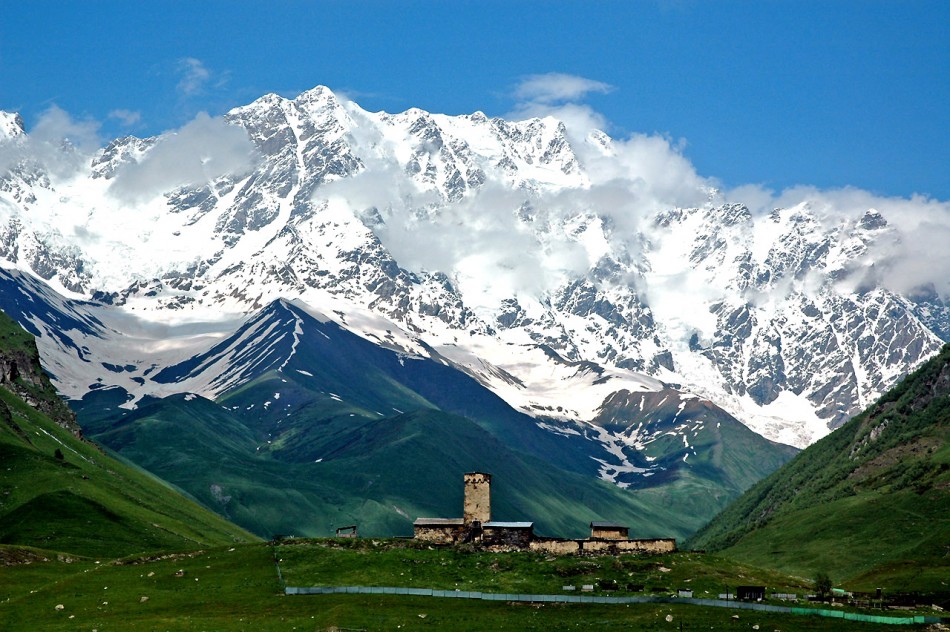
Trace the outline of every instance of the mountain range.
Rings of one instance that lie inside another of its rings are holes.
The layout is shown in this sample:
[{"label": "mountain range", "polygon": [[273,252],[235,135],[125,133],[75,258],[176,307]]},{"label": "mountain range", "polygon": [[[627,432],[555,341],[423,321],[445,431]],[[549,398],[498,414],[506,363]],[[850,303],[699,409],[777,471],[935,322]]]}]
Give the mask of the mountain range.
[{"label": "mountain range", "polygon": [[[704,181],[684,177],[675,152],[657,169],[653,137],[616,140],[597,130],[580,135],[554,117],[509,121],[480,114],[448,116],[412,109],[398,114],[372,113],[320,86],[291,99],[269,94],[220,118],[201,116],[177,131],[150,138],[121,137],[89,156],[67,141],[51,147],[27,134],[19,116],[0,113],[0,307],[35,335],[52,382],[77,410],[85,431],[225,512],[253,513],[225,483],[227,476],[186,468],[232,450],[236,471],[249,472],[242,457],[283,464],[342,460],[333,490],[355,490],[373,480],[363,458],[409,436],[431,438],[449,427],[500,442],[492,454],[514,451],[505,464],[533,458],[555,463],[558,472],[605,482],[603,501],[624,490],[622,515],[661,510],[672,496],[685,500],[657,523],[678,534],[686,534],[794,452],[771,441],[804,447],[839,426],[933,354],[950,335],[950,307],[934,284],[894,285],[883,256],[907,240],[899,221],[872,208],[837,209],[815,199],[765,213],[728,198]],[[409,519],[399,511],[444,509],[402,489],[379,496],[380,509],[352,511],[386,531]],[[444,462],[450,440],[419,447],[415,462]],[[176,421],[179,443],[163,446],[156,419]],[[292,468],[277,473],[267,488],[285,488]],[[316,533],[331,525],[300,519],[293,524]],[[294,528],[275,516],[257,531]],[[312,490],[309,502],[329,503],[330,491]],[[477,466],[472,454],[458,468]],[[596,502],[586,509],[607,518]],[[551,518],[550,528],[571,528]]]}]

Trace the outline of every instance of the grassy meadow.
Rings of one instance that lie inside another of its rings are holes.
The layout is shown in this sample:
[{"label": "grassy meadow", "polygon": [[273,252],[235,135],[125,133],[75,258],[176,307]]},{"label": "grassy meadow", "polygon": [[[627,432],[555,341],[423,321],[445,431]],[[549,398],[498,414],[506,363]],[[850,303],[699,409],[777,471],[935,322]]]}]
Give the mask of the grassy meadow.
[{"label": "grassy meadow", "polygon": [[[807,581],[733,563],[725,559],[693,553],[654,556],[554,557],[524,553],[496,553],[428,548],[404,541],[362,540],[298,541],[281,544],[247,544],[112,560],[70,557],[24,548],[0,547],[0,558],[8,565],[0,566],[0,630],[344,630],[582,630],[829,630],[852,629],[870,631],[895,627],[813,617],[672,604],[530,604],[404,596],[337,595],[285,596],[276,561],[287,585],[380,585],[562,594],[564,584],[618,584],[617,591],[597,590],[590,594],[663,594],[680,587],[691,587],[697,597],[743,583],[765,583],[772,590],[803,593],[809,586]],[[644,584],[644,593],[628,593],[626,587],[634,582]]]}]

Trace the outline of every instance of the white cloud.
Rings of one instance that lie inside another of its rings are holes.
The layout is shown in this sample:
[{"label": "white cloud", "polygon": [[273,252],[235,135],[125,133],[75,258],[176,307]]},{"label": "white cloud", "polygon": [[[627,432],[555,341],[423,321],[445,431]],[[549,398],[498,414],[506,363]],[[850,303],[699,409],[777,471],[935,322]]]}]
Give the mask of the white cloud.
[{"label": "white cloud", "polygon": [[577,76],[560,73],[548,73],[525,77],[515,88],[512,95],[516,101],[515,107],[505,118],[520,120],[550,116],[564,123],[573,141],[580,141],[593,130],[602,130],[607,128],[609,122],[589,105],[579,102],[590,93],[606,93],[612,91],[613,87],[605,83]]},{"label": "white cloud", "polygon": [[597,154],[588,150],[583,157],[593,183],[609,182],[618,180],[626,182],[632,196],[642,211],[654,212],[665,208],[695,206],[704,203],[708,198],[710,189],[715,186],[715,181],[699,175],[690,161],[682,154],[683,142],[674,145],[666,136],[635,134],[624,140],[618,140],[611,143],[612,155]]},{"label": "white cloud", "polygon": [[946,204],[941,215],[937,215],[905,228],[899,228],[903,238],[898,242],[875,244],[871,254],[883,269],[880,273],[881,282],[887,287],[898,292],[910,292],[931,285],[945,300],[950,298],[950,212]]},{"label": "white cloud", "polygon": [[607,151],[589,141],[590,134],[610,128],[609,120],[581,100],[591,93],[608,93],[614,89],[609,84],[577,76],[560,73],[527,76],[516,88],[513,95],[519,101],[508,117],[516,119],[550,116],[563,122],[573,149],[591,181],[591,188],[578,197],[576,204],[584,205],[584,198],[602,201],[593,204],[597,212],[609,217],[625,230],[634,230],[637,221],[646,213],[673,206],[688,206],[704,203],[716,181],[699,176],[690,162],[683,154],[684,141],[674,144],[665,136],[636,134],[624,139],[612,140]]},{"label": "white cloud", "polygon": [[742,204],[749,208],[754,214],[766,214],[772,211],[776,206],[776,195],[775,191],[758,184],[746,184],[721,192],[723,201],[729,203]]},{"label": "white cloud", "polygon": [[101,124],[91,119],[77,120],[64,110],[54,104],[40,115],[36,123],[22,140],[0,146],[0,171],[5,171],[21,161],[36,161],[53,177],[68,177],[88,162],[90,156],[102,145],[98,132]]},{"label": "white cloud", "polygon": [[100,146],[100,139],[98,135],[99,123],[90,119],[78,121],[74,119],[65,111],[54,105],[42,114],[36,124],[30,131],[30,137],[34,140],[52,145],[69,145],[85,153],[93,151]]},{"label": "white cloud", "polygon": [[384,214],[386,224],[375,229],[380,238],[402,265],[415,270],[442,271],[449,275],[463,292],[470,308],[495,308],[502,299],[523,294],[537,296],[587,271],[591,264],[583,247],[572,238],[557,216],[540,217],[531,223],[520,219],[518,211],[525,201],[525,194],[495,185],[486,185],[477,194],[438,208],[430,215],[421,217],[410,209],[390,208]]},{"label": "white cloud", "polygon": [[629,218],[664,207],[697,205],[704,202],[716,181],[699,176],[690,161],[682,154],[686,142],[672,143],[669,138],[658,135],[635,134],[625,139],[613,140],[607,153],[587,141],[592,132],[609,129],[609,120],[581,100],[591,93],[609,93],[613,88],[609,84],[560,72],[525,77],[512,94],[519,101],[508,117],[516,119],[550,116],[564,122],[573,149],[589,176],[593,187],[609,185],[604,193],[612,202],[601,206],[602,212],[629,229],[633,228]]},{"label": "white cloud", "polygon": [[[529,225],[519,218],[519,210],[526,200],[542,208],[550,205],[528,192],[490,183],[484,185],[473,194],[455,202],[444,202],[436,191],[421,189],[397,167],[367,159],[367,168],[358,175],[324,185],[313,196],[318,199],[341,199],[359,215],[374,207],[386,223],[372,228],[401,267],[418,272],[444,272],[463,292],[471,308],[494,307],[501,299],[524,293],[536,296],[570,277],[583,274],[591,264],[582,246],[567,235],[563,226],[555,225],[561,218],[555,213],[536,220],[536,225]],[[543,242],[538,239],[537,228],[544,234]]]},{"label": "white cloud", "polygon": [[211,73],[199,59],[190,57],[179,60],[178,65],[178,70],[181,75],[181,79],[177,85],[177,89],[183,96],[192,96],[201,93],[204,89],[211,77]]},{"label": "white cloud", "polygon": [[127,202],[141,201],[182,186],[200,185],[224,175],[241,175],[251,170],[257,163],[258,158],[256,149],[243,128],[228,124],[222,119],[201,112],[196,118],[178,130],[163,134],[140,162],[128,163],[119,168],[109,190],[111,194]]},{"label": "white cloud", "polygon": [[591,93],[608,93],[614,89],[608,84],[578,76],[561,73],[549,73],[526,76],[514,90],[514,97],[522,103],[553,103],[576,102]]},{"label": "white cloud", "polygon": [[115,109],[108,114],[109,118],[117,120],[125,127],[132,127],[141,122],[142,117],[140,112],[123,109]]},{"label": "white cloud", "polygon": [[608,122],[605,117],[586,104],[571,103],[557,104],[534,102],[530,102],[517,105],[513,111],[504,116],[512,120],[524,120],[534,118],[552,117],[564,123],[570,138],[574,144],[580,143],[590,133],[595,130],[605,130],[608,126]]},{"label": "white cloud", "polygon": [[812,205],[821,209],[826,223],[838,222],[842,216],[857,219],[872,209],[878,211],[897,234],[885,233],[870,244],[868,253],[855,275],[863,274],[867,278],[886,288],[899,293],[906,293],[931,284],[943,298],[950,299],[950,204],[920,196],[908,198],[893,198],[877,196],[869,192],[857,189],[846,189],[822,191],[806,188],[786,192],[778,199],[792,201],[808,194]]},{"label": "white cloud", "polygon": [[892,230],[882,233],[870,242],[866,256],[853,262],[853,271],[844,286],[851,290],[855,285],[870,282],[898,293],[906,293],[930,285],[945,298],[950,298],[950,220],[950,203],[918,195],[907,198],[879,196],[865,190],[849,187],[838,189],[823,190],[810,186],[798,186],[777,192],[755,185],[747,185],[723,193],[723,200],[746,204],[759,221],[775,208],[791,208],[804,203],[820,223],[822,232],[859,221],[870,209],[879,212]]}]

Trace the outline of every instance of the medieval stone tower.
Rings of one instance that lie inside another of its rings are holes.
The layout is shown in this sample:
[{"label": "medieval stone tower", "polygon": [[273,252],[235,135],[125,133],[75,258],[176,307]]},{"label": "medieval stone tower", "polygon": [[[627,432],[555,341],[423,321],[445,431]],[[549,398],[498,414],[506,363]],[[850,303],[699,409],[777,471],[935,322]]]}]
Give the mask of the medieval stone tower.
[{"label": "medieval stone tower", "polygon": [[475,522],[483,524],[491,521],[490,493],[491,475],[486,473],[474,472],[464,474],[464,481],[465,485],[464,492],[463,520],[466,525]]}]

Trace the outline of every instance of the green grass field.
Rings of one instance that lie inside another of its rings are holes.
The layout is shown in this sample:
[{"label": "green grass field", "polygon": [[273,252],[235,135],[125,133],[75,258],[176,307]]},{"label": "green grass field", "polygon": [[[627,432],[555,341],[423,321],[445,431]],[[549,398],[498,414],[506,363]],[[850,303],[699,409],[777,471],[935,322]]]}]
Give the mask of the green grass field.
[{"label": "green grass field", "polygon": [[697,598],[715,598],[719,593],[733,592],[737,584],[761,584],[782,592],[806,592],[811,589],[808,582],[712,556],[687,552],[654,556],[631,555],[590,557],[560,556],[524,551],[496,553],[478,552],[462,547],[434,548],[412,540],[396,541],[360,539],[348,540],[287,541],[276,549],[285,582],[292,586],[347,585],[420,587],[436,589],[531,594],[564,594],[563,585],[574,585],[578,593],[584,584],[614,586],[610,594],[675,594],[678,589],[692,590]]},{"label": "green grass field", "polygon": [[114,557],[153,550],[188,550],[203,546],[219,546],[227,543],[254,541],[254,536],[195,503],[140,469],[110,457],[94,445],[80,440],[8,391],[0,387],[0,405],[10,416],[10,422],[0,426],[0,543],[36,547],[79,555]]},{"label": "green grass field", "polygon": [[651,557],[554,558],[526,553],[495,553],[431,549],[397,541],[351,541],[297,541],[278,546],[251,544],[112,561],[88,558],[66,560],[34,550],[0,547],[0,560],[11,562],[32,558],[32,563],[0,567],[0,630],[318,630],[341,629],[384,630],[680,630],[854,630],[909,629],[808,616],[765,613],[674,604],[527,604],[400,596],[335,595],[284,596],[275,565],[276,556],[287,584],[324,585],[385,585],[460,588],[498,592],[514,589],[559,594],[564,584],[634,581],[646,584],[648,590],[691,586],[698,595],[741,583],[765,583],[772,588],[803,592],[807,582],[700,554],[688,553]]}]

